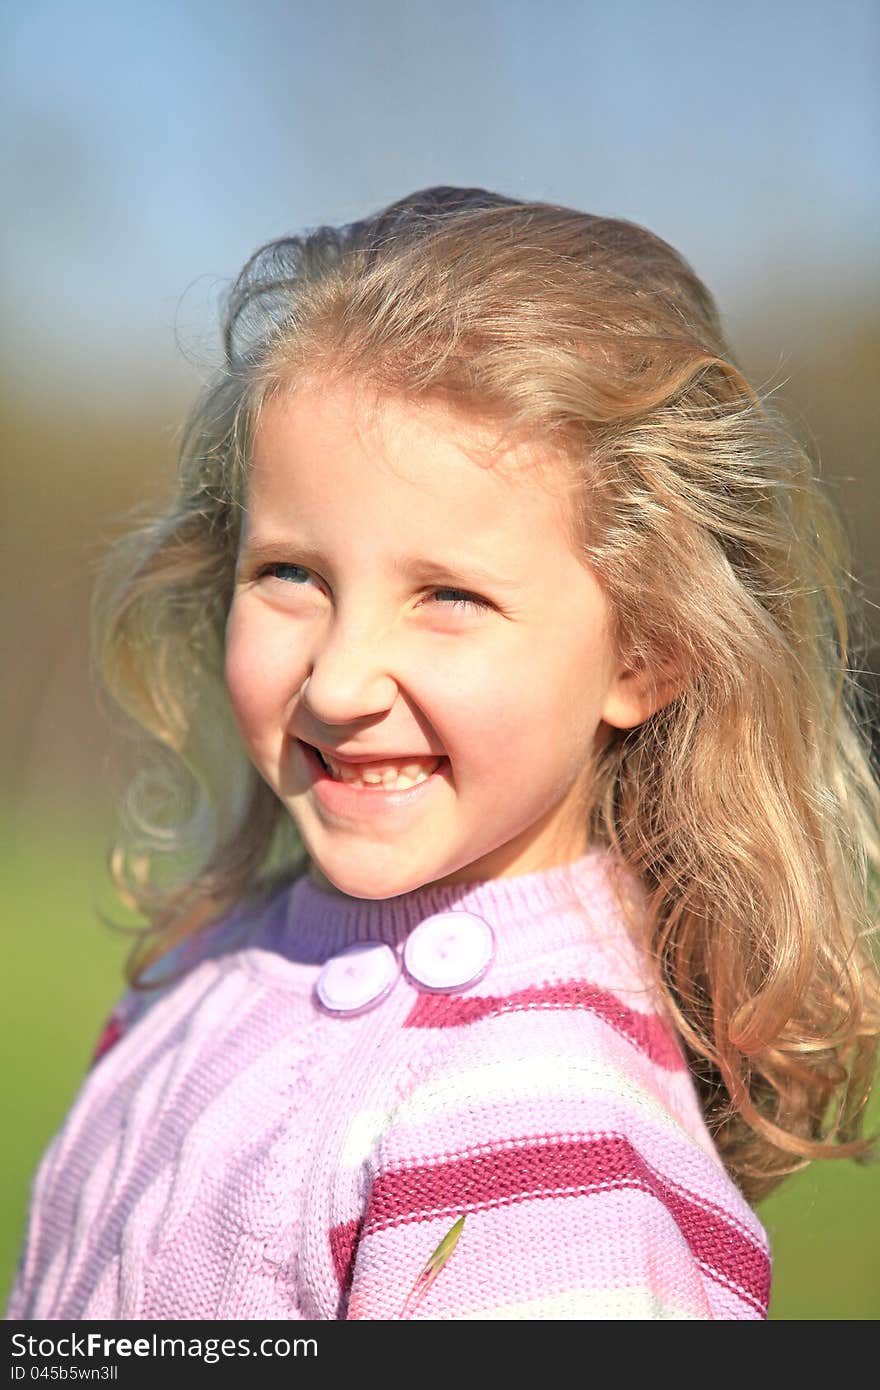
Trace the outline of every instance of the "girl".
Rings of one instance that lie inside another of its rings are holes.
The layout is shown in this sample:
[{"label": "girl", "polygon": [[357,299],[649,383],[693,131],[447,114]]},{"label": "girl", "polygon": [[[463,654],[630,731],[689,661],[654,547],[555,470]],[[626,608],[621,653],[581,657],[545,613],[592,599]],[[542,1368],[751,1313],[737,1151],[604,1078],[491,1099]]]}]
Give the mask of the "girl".
[{"label": "girl", "polygon": [[111,694],[152,740],[127,798],[127,831],[112,860],[118,889],[149,921],[89,1077],[38,1171],[11,1318],[561,1319],[766,1317],[769,1291],[768,1241],[750,1205],[813,1158],[868,1154],[859,1130],[878,1032],[878,979],[871,963],[880,798],[848,654],[846,535],[798,445],[734,363],[709,294],[674,249],[635,224],[474,190],[436,188],[409,196],[368,220],[275,242],[255,253],[232,290],[224,327],[225,365],[192,417],[174,501],[117,547],[96,588],[96,653]]}]

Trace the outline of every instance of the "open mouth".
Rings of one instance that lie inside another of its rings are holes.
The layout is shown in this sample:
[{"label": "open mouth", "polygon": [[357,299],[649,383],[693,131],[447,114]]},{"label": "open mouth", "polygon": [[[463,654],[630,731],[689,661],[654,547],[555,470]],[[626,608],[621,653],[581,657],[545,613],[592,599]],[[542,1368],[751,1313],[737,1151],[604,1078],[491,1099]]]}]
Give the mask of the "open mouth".
[{"label": "open mouth", "polygon": [[374,793],[405,792],[422,785],[448,764],[448,760],[444,755],[427,758],[415,756],[411,760],[403,759],[395,760],[394,765],[369,764],[340,764],[335,769],[317,748],[300,740],[314,771],[322,782],[331,782],[337,786]]}]

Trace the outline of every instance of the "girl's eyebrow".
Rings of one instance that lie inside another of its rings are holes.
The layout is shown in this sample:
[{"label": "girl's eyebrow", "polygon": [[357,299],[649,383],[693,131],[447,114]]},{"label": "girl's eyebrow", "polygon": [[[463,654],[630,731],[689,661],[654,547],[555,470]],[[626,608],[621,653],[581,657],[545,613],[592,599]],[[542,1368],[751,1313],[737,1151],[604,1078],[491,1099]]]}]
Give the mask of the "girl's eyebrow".
[{"label": "girl's eyebrow", "polygon": [[[424,580],[429,579],[484,584],[512,590],[521,587],[521,583],[510,575],[501,575],[470,557],[456,557],[452,562],[444,562],[417,556],[406,557],[394,556],[390,567],[396,572]],[[284,554],[295,555],[296,561],[322,568],[327,568],[327,558],[319,547],[287,538],[267,539],[246,542],[239,558],[239,568],[252,566],[270,560],[278,561]]]}]

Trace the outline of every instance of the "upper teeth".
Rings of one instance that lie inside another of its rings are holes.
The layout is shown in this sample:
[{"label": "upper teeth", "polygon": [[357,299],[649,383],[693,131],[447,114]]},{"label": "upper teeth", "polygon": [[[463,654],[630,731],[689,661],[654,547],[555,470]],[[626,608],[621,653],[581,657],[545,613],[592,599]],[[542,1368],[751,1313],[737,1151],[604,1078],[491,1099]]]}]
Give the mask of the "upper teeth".
[{"label": "upper teeth", "polygon": [[384,763],[375,762],[355,765],[336,761],[327,754],[322,754],[334,778],[348,783],[374,785],[382,784],[385,789],[410,786],[424,780],[434,772],[441,761],[440,757]]}]

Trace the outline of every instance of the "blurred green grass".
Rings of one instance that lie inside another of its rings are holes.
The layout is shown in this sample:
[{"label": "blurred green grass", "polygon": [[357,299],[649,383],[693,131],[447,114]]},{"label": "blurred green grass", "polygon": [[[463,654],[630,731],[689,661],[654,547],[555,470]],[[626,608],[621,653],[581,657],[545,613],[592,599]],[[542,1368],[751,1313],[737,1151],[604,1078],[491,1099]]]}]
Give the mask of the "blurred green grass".
[{"label": "blurred green grass", "polygon": [[[78,821],[72,809],[65,823],[13,824],[9,816],[2,818],[6,960],[3,994],[2,1066],[7,1085],[7,1122],[0,1213],[0,1297],[5,1308],[23,1238],[31,1177],[47,1142],[60,1124],[77,1091],[105,1016],[123,989],[122,966],[130,941],[109,931],[98,919],[97,908],[118,920],[130,920],[113,899],[104,867],[105,839],[99,826]],[[770,1317],[775,1320],[874,1320],[880,1313],[880,1165],[866,1168],[847,1162],[824,1162],[792,1178],[758,1209],[773,1249],[774,1271]],[[880,1097],[874,1097],[873,1125],[880,1123]]]}]

